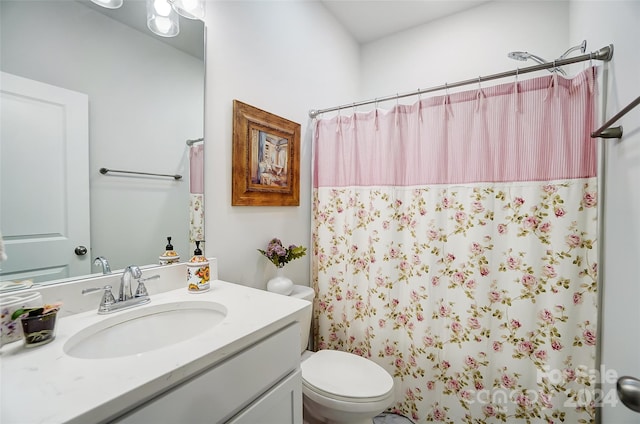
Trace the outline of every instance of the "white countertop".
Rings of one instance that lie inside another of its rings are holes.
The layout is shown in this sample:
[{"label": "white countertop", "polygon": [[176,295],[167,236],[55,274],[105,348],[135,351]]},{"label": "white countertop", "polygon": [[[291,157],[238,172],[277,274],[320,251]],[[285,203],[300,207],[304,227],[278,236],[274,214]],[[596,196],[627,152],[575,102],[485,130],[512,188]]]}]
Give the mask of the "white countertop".
[{"label": "white countertop", "polygon": [[20,341],[3,346],[0,350],[1,371],[0,394],[0,422],[4,424],[69,423],[96,423],[104,421],[147,400],[177,383],[195,375],[266,336],[296,321],[312,306],[309,302],[214,279],[209,292],[199,294],[188,293],[186,287],[151,295],[151,303],[137,308],[182,301],[213,301],[226,306],[227,314],[223,321],[213,328],[191,339],[160,349],[130,356],[105,359],[80,359],[69,356],[63,350],[64,343],[80,330],[97,322],[132,310],[118,312],[107,315],[98,315],[96,310],[59,318],[56,327],[56,338],[51,343],[27,350]]}]

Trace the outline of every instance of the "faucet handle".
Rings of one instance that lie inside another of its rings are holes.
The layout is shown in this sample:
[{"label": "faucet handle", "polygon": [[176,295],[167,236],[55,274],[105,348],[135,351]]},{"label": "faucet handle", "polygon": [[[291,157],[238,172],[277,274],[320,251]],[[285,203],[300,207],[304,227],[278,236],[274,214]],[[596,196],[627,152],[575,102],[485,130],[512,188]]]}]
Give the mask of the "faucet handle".
[{"label": "faucet handle", "polygon": [[135,293],[134,297],[139,298],[137,297],[141,297],[148,296],[148,292],[145,285],[144,284],[145,281],[147,281],[160,278],[160,275],[154,275],[149,277],[143,278],[139,278],[137,279],[138,283],[138,286]]}]

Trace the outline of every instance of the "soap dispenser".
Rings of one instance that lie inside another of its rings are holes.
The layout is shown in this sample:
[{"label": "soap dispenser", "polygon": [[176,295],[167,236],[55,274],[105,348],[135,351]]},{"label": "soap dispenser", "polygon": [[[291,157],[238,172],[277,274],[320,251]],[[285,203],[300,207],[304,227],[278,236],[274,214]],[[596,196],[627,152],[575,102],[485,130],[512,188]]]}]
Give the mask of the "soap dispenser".
[{"label": "soap dispenser", "polygon": [[167,236],[167,244],[165,250],[163,254],[159,256],[159,261],[160,265],[166,265],[171,264],[178,263],[181,257],[175,252],[172,244],[171,243],[171,238],[173,237]]},{"label": "soap dispenser", "polygon": [[200,248],[200,241],[196,241],[196,247],[194,251],[194,254],[187,264],[187,277],[188,291],[191,293],[202,293],[208,291],[210,288],[210,270],[209,263],[203,255],[202,251]]}]

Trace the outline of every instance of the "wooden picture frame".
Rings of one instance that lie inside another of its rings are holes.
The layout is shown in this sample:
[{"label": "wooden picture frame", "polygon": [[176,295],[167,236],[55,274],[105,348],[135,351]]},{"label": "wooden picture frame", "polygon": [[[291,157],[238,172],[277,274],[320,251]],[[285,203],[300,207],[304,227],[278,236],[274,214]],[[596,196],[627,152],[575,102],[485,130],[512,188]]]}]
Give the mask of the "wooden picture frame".
[{"label": "wooden picture frame", "polygon": [[300,136],[301,128],[299,124],[244,103],[234,99],[233,108],[232,188],[232,206],[299,206],[299,188]]}]

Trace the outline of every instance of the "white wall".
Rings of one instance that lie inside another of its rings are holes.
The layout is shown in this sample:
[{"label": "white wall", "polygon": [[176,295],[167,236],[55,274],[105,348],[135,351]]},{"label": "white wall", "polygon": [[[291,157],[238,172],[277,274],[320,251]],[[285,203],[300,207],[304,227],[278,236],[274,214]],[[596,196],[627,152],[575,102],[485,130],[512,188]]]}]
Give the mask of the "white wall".
[{"label": "white wall", "polygon": [[[207,41],[205,146],[205,199],[206,255],[218,257],[221,279],[264,289],[267,280],[275,274],[275,268],[255,250],[264,247],[272,237],[280,237],[285,244],[302,244],[310,250],[310,200],[311,122],[307,114],[309,109],[328,106],[357,97],[358,46],[318,2],[294,1],[208,1],[207,6]],[[279,207],[231,206],[232,109],[235,99],[301,124],[300,206]],[[309,285],[309,255],[289,263],[284,271],[298,284]]]},{"label": "white wall", "polygon": [[[75,1],[8,1],[2,0],[2,71],[88,94],[89,98],[91,219],[92,225],[91,256],[105,255],[115,271],[132,263],[143,264],[157,263],[166,243],[165,236],[173,236],[174,248],[185,257],[190,257],[188,246],[188,161],[186,139],[201,137],[203,133],[204,67],[202,61],[167,45],[146,34],[121,24]],[[180,183],[169,179],[102,176],[98,171],[101,167],[117,169],[185,175]]]},{"label": "white wall", "polygon": [[[640,280],[640,107],[635,108],[614,125],[622,125],[624,130],[623,138],[619,141],[613,139],[605,140],[606,152],[605,194],[604,265],[600,268],[604,273],[603,327],[601,337],[603,366],[621,376],[628,375],[640,378]],[[638,45],[640,38],[640,1],[577,1],[573,0],[570,9],[570,32],[572,39],[587,38],[593,47],[614,44],[614,59],[606,65],[607,73],[606,89],[600,93],[606,96],[606,108],[601,124],[640,95],[640,59]],[[615,396],[603,400],[602,423],[640,423],[640,415],[626,408],[621,403],[612,408],[607,399],[616,400]],[[606,381],[603,390],[605,395],[615,390],[615,381]]]},{"label": "white wall", "polygon": [[[568,1],[494,1],[370,43],[362,46],[361,61],[362,99],[370,99],[440,85],[450,82],[473,79],[479,76],[535,65],[532,61],[522,62],[507,58],[507,53],[513,51],[528,51],[549,60],[559,56],[570,46],[580,43],[582,39],[570,39],[568,29]],[[416,97],[401,99],[404,104],[416,102]],[[391,108],[394,103],[379,104],[379,108]],[[469,90],[468,85],[457,90]],[[506,82],[497,80],[486,84]],[[444,94],[436,91],[433,95]],[[527,78],[535,74],[527,74]]]}]

